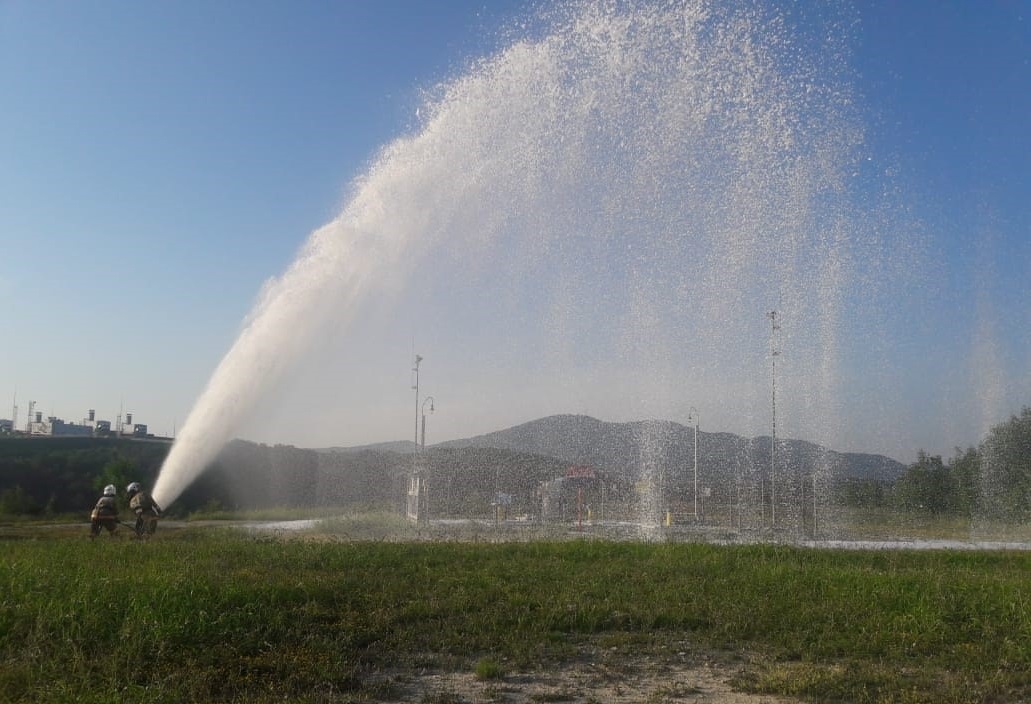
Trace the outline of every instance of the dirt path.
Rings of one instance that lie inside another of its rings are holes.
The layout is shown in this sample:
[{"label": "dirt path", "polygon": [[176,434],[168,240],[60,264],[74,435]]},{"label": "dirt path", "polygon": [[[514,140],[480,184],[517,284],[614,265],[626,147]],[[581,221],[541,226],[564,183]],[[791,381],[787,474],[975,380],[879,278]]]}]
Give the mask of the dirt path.
[{"label": "dirt path", "polygon": [[727,682],[727,673],[712,667],[693,667],[671,668],[665,672],[629,677],[614,677],[603,668],[579,666],[550,672],[511,675],[499,681],[480,681],[471,673],[417,676],[403,685],[404,692],[400,698],[385,700],[399,704],[420,703],[447,704],[501,702],[508,704],[538,704],[542,702],[657,704],[668,702],[704,702],[712,704],[783,704],[794,701],[784,698],[735,692]]},{"label": "dirt path", "polygon": [[741,704],[794,704],[801,700],[765,695],[756,695],[735,691],[731,681],[745,669],[745,665],[715,661],[699,662],[684,652],[657,659],[647,655],[629,661],[624,657],[602,657],[534,671],[509,673],[500,679],[482,680],[472,671],[452,672],[428,671],[414,673],[410,671],[387,673],[383,680],[384,690],[382,701],[394,704],[539,704],[543,702],[568,702],[574,704],[654,704],[676,703]]}]

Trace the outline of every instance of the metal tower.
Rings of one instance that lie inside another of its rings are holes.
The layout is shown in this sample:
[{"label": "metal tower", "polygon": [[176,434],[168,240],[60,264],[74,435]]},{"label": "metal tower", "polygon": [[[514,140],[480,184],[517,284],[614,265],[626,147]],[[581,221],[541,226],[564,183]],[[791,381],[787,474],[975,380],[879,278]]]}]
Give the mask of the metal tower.
[{"label": "metal tower", "polygon": [[776,359],[779,354],[778,338],[777,334],[780,328],[777,322],[777,311],[768,312],[768,316],[771,320],[771,349],[772,371],[772,425],[771,448],[770,476],[771,516],[771,528],[775,528],[776,522],[776,465],[775,461],[776,453]]}]

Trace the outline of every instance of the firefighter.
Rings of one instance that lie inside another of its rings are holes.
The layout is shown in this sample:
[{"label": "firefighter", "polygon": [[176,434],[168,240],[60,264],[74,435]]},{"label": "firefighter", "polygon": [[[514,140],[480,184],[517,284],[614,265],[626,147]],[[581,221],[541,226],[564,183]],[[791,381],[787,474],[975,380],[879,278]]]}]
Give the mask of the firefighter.
[{"label": "firefighter", "polygon": [[114,534],[118,524],[118,509],[116,501],[116,486],[108,485],[103,488],[103,493],[91,513],[91,540],[100,534],[101,528],[105,528],[109,534]]},{"label": "firefighter", "polygon": [[134,481],[127,486],[127,492],[130,502],[130,508],[136,516],[135,531],[138,538],[147,537],[154,534],[158,520],[161,516],[161,508],[147,492],[143,491],[141,485]]}]

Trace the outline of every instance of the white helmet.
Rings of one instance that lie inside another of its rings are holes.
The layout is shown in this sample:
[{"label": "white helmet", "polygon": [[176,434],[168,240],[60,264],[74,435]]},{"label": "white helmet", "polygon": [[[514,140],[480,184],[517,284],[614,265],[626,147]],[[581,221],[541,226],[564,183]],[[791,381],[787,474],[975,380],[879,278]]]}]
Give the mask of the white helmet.
[{"label": "white helmet", "polygon": [[131,496],[141,491],[141,487],[139,483],[135,482],[131,482],[127,487],[126,492],[129,496]]},{"label": "white helmet", "polygon": [[116,495],[116,487],[113,485],[106,485],[103,490],[103,495],[112,497]]}]

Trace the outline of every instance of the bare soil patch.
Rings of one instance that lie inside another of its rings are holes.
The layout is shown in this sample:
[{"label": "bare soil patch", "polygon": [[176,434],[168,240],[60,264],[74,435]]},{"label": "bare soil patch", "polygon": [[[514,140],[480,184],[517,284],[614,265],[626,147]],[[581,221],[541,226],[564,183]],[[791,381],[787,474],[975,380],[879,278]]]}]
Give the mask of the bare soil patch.
[{"label": "bare soil patch", "polygon": [[795,704],[801,700],[776,696],[746,693],[735,688],[734,681],[749,667],[746,662],[718,656],[708,659],[686,651],[659,655],[653,654],[630,655],[595,649],[576,661],[522,671],[507,672],[497,679],[482,679],[471,669],[452,671],[437,669],[395,671],[384,674],[382,701],[394,704],[539,704],[549,702],[567,702],[573,704],[663,704],[676,702],[718,704]]}]

